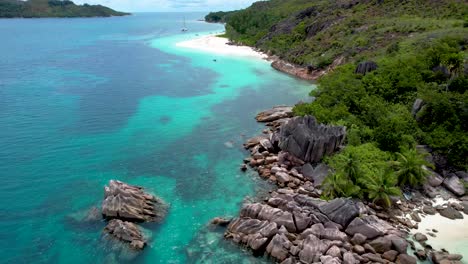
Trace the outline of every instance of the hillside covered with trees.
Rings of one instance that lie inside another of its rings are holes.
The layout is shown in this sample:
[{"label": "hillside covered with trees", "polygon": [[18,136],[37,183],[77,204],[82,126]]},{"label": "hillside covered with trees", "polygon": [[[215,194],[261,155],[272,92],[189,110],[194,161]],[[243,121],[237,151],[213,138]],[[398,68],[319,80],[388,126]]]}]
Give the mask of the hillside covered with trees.
[{"label": "hillside covered with trees", "polygon": [[0,0],[0,17],[7,18],[12,18],[16,17],[29,18],[52,17],[104,17],[130,15],[129,13],[119,12],[101,5],[90,5],[86,4],[82,5],[77,5],[70,1],[66,0],[62,1],[58,0],[30,0],[26,1],[16,0]]},{"label": "hillside covered with trees", "polygon": [[468,169],[468,6],[464,0],[425,1],[421,0],[391,1],[387,0],[339,1],[272,0],[254,3],[251,7],[232,13],[221,19],[226,21],[226,36],[237,43],[253,46],[289,62],[316,69],[324,69],[339,58],[342,65],[318,80],[318,88],[310,92],[316,99],[311,103],[304,103],[294,106],[295,115],[313,115],[322,123],[344,125],[348,128],[347,147],[339,154],[324,160],[335,169],[335,174],[327,179],[325,186],[325,195],[329,198],[340,196],[362,197],[388,202],[388,197],[399,193],[395,186],[421,186],[428,173],[421,169],[422,165],[431,166],[415,147],[422,144],[432,153],[434,168],[443,173]]}]

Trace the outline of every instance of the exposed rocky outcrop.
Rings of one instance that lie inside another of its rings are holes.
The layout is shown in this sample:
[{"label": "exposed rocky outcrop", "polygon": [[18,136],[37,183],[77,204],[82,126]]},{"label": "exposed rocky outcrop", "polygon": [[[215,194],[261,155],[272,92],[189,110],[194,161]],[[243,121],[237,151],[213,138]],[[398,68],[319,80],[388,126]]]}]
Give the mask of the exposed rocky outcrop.
[{"label": "exposed rocky outcrop", "polygon": [[[305,80],[316,80],[320,77],[334,70],[337,66],[342,65],[345,61],[345,56],[340,56],[335,58],[332,63],[328,66],[324,68],[305,67],[288,62],[278,58],[272,58],[273,61],[271,65],[274,69]],[[310,31],[311,35],[314,30],[313,28],[309,28],[309,33]]]},{"label": "exposed rocky outcrop", "polygon": [[165,215],[168,207],[159,198],[144,192],[142,188],[137,186],[133,186],[116,180],[111,180],[108,186],[105,186],[105,195],[104,200],[102,203],[102,213],[105,218],[110,219],[119,219],[140,222],[152,222],[161,220]]},{"label": "exposed rocky outcrop", "polygon": [[[393,227],[374,216],[363,216],[367,221],[368,225],[352,225],[358,222],[359,207],[354,200],[339,198],[328,202],[295,192],[289,189],[280,189],[272,194],[266,203],[248,203],[243,206],[239,217],[229,224],[225,237],[229,238],[238,243],[243,244],[255,251],[264,251],[278,261],[287,261],[307,263],[312,263],[320,261],[328,263],[360,263],[360,255],[371,250],[372,254],[365,257],[373,259],[382,259],[381,254],[391,251],[386,257],[396,257],[403,250],[398,245],[398,239],[406,241],[393,233],[399,233]],[[351,242],[357,244],[358,239],[361,244],[369,241],[362,250],[352,246]],[[372,239],[370,240],[363,234],[367,233]],[[346,233],[342,230],[346,229]]]},{"label": "exposed rocky outcrop", "polygon": [[330,126],[319,124],[315,118],[311,116],[306,116],[304,117],[296,117],[292,119],[287,123],[281,127],[279,137],[280,137],[279,146],[282,150],[291,154],[305,162],[312,162],[312,163],[320,161],[324,155],[330,155],[341,147],[344,142],[346,135],[346,128],[341,126]]},{"label": "exposed rocky outcrop", "polygon": [[269,122],[274,121],[280,119],[291,117],[293,116],[292,107],[286,106],[277,106],[265,111],[263,111],[258,114],[257,113],[256,120],[259,122]]},{"label": "exposed rocky outcrop", "polygon": [[377,63],[376,63],[372,61],[367,61],[359,63],[355,70],[356,75],[357,74],[360,74],[365,75],[365,74],[373,71],[377,69],[378,67]]},{"label": "exposed rocky outcrop", "polygon": [[152,222],[161,221],[167,212],[167,205],[160,199],[143,191],[143,188],[131,185],[115,180],[111,180],[108,186],[105,186],[105,196],[102,205],[102,216],[109,221],[104,231],[111,236],[129,244],[132,249],[140,250],[144,248],[146,244],[146,240],[143,235],[139,227],[133,222]]},{"label": "exposed rocky outcrop", "polygon": [[[250,157],[245,159],[242,168],[249,166],[258,172],[261,177],[279,186],[278,190],[272,192],[261,202],[250,202],[243,205],[239,217],[231,221],[227,228],[225,237],[250,248],[257,254],[266,254],[282,264],[307,263],[415,263],[417,259],[408,253],[408,247],[415,249],[413,240],[407,240],[410,228],[416,228],[424,215],[439,213],[446,217],[457,218],[461,211],[468,210],[468,204],[460,203],[449,203],[443,206],[436,206],[424,195],[439,195],[446,192],[444,187],[456,193],[453,176],[459,180],[466,176],[463,172],[449,173],[429,170],[430,174],[422,192],[411,190],[410,198],[395,199],[395,208],[388,210],[371,203],[364,203],[357,200],[340,198],[329,201],[320,200],[322,192],[320,188],[323,181],[332,171],[327,165],[318,162],[324,154],[331,154],[339,149],[345,138],[346,132],[345,127],[331,127],[318,124],[313,116],[277,118],[282,111],[270,110],[259,115],[263,119],[274,120],[266,123],[267,129],[263,131],[264,135],[250,139],[244,146],[250,151]],[[417,238],[426,250],[415,256],[421,259],[433,251],[422,236],[418,235]],[[431,231],[427,235],[434,235]]]}]

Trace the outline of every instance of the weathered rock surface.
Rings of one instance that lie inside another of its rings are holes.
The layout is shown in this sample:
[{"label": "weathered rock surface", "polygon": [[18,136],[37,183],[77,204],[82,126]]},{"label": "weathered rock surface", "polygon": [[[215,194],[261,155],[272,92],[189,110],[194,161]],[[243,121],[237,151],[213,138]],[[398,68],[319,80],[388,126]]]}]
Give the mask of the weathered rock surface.
[{"label": "weathered rock surface", "polygon": [[154,196],[144,192],[141,187],[131,185],[115,180],[110,180],[109,186],[105,186],[105,197],[102,203],[102,213],[105,218],[110,219],[117,219],[140,222],[153,221],[159,221],[167,214],[167,205],[164,204],[162,200]]},{"label": "weathered rock surface", "polygon": [[348,225],[359,213],[359,210],[354,201],[349,199],[341,198],[331,200],[331,201],[320,206],[318,209],[330,219],[334,222],[339,224],[344,227]]},{"label": "weathered rock surface", "polygon": [[284,118],[291,117],[293,116],[292,107],[286,106],[276,106],[271,109],[261,112],[257,114],[256,119],[259,122],[269,122]]},{"label": "weathered rock surface", "polygon": [[315,236],[311,234],[303,241],[302,245],[302,249],[299,254],[299,259],[304,262],[306,263],[310,263],[317,262],[323,254],[328,248],[328,246]]},{"label": "weathered rock surface", "polygon": [[449,174],[449,176],[444,180],[443,185],[449,190],[455,194],[459,196],[463,196],[465,193],[465,187],[459,178],[454,174]]},{"label": "weathered rock surface", "polygon": [[429,169],[430,174],[427,178],[427,182],[430,186],[434,187],[438,187],[439,186],[443,183],[444,179],[444,178],[437,173]]},{"label": "weathered rock surface", "polygon": [[339,126],[330,126],[319,124],[313,116],[307,116],[303,117],[294,117],[287,123],[280,128],[280,138],[279,147],[284,151],[286,151],[305,162],[319,162],[324,155],[329,155],[338,149],[344,142],[346,134],[346,128]]},{"label": "weathered rock surface", "polygon": [[384,253],[390,250],[392,246],[392,244],[391,240],[386,237],[379,237],[368,243],[374,248],[374,250],[378,253]]},{"label": "weathered rock surface", "polygon": [[364,75],[369,72],[376,70],[378,67],[376,63],[372,61],[367,61],[359,63],[355,70],[355,73],[359,74],[363,74]]},{"label": "weathered rock surface", "polygon": [[408,254],[400,254],[397,259],[396,263],[399,264],[415,264],[417,263],[417,259],[415,257],[407,255]]},{"label": "weathered rock surface", "polygon": [[439,211],[440,215],[444,216],[445,217],[453,220],[454,219],[462,219],[464,218],[463,214],[458,211],[452,207],[447,207],[440,210]]},{"label": "weathered rock surface", "polygon": [[312,181],[314,185],[314,187],[320,187],[327,176],[330,174],[331,170],[326,164],[320,163],[314,169],[310,163],[307,163],[302,166],[301,171],[304,177]]},{"label": "weathered rock surface", "polygon": [[292,244],[287,238],[284,234],[276,234],[268,245],[265,251],[278,260],[281,261],[285,260],[287,258],[289,250],[292,245]]},{"label": "weathered rock surface", "polygon": [[269,239],[275,235],[278,231],[277,225],[273,222],[263,221],[257,219],[243,218],[238,218],[229,223],[228,230],[225,236],[232,238],[236,242],[240,243],[241,242],[249,246],[254,250],[258,249],[265,245]]},{"label": "weathered rock surface", "polygon": [[116,219],[111,219],[103,230],[112,236],[124,242],[129,244],[133,248],[139,250],[143,249],[145,247],[146,243],[141,231],[137,225],[133,223]]},{"label": "weathered rock surface", "polygon": [[366,216],[361,218],[357,217],[347,226],[346,233],[349,235],[353,235],[357,233],[363,234],[365,236],[369,239],[372,239],[385,234],[388,230],[392,228],[389,224],[381,220],[375,216],[371,215],[372,216]]},{"label": "weathered rock surface", "polygon": [[419,232],[415,234],[414,235],[414,239],[419,242],[423,242],[428,240],[427,236]]}]

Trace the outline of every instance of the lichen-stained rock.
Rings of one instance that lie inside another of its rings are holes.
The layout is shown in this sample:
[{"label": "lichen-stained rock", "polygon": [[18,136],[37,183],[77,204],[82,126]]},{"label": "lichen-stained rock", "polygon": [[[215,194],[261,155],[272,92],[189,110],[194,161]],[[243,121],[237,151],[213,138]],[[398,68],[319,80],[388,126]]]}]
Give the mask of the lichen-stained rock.
[{"label": "lichen-stained rock", "polygon": [[284,151],[288,152],[303,161],[315,163],[321,160],[323,156],[331,154],[339,148],[344,142],[346,135],[346,128],[342,126],[330,126],[322,124],[318,124],[317,120],[312,116],[306,116],[302,117],[295,117],[291,119],[284,125],[280,129],[279,142],[279,147]]},{"label": "lichen-stained rock", "polygon": [[388,230],[392,228],[389,224],[381,220],[372,214],[371,216],[366,216],[361,218],[357,217],[349,224],[345,231],[348,235],[352,236],[357,233],[363,234],[365,236],[369,239],[373,239],[377,237],[385,234]]},{"label": "lichen-stained rock", "polygon": [[126,243],[130,244],[131,247],[135,249],[140,250],[144,248],[146,244],[146,242],[143,236],[141,231],[137,225],[133,223],[116,219],[111,219],[106,226],[103,231],[118,239]]},{"label": "lichen-stained rock", "polygon": [[349,199],[341,198],[336,199],[332,200],[327,203],[321,205],[318,209],[324,214],[331,220],[336,223],[340,224],[341,226],[346,227],[359,213],[359,209],[356,205],[355,202]]},{"label": "lichen-stained rock", "polygon": [[299,254],[299,258],[302,262],[306,263],[310,263],[317,262],[323,254],[328,248],[327,244],[323,243],[320,239],[315,236],[311,234],[303,241],[302,245],[302,249]]},{"label": "lichen-stained rock", "polygon": [[276,106],[271,109],[261,112],[257,114],[256,119],[259,122],[271,122],[280,119],[285,118],[292,117],[293,114],[292,109],[294,108],[287,106]]},{"label": "lichen-stained rock", "polygon": [[108,186],[105,186],[105,196],[102,205],[102,213],[105,218],[110,219],[117,219],[140,222],[155,221],[160,221],[167,214],[167,205],[160,199],[143,191],[141,187],[131,185],[115,180],[111,180]]},{"label": "lichen-stained rock", "polygon": [[278,230],[276,223],[272,222],[264,221],[256,219],[246,218],[237,218],[228,225],[228,229],[225,235],[227,237],[233,238],[234,241],[238,243],[242,242],[242,243],[246,244],[254,250],[256,250],[264,246],[268,240],[276,234]]}]

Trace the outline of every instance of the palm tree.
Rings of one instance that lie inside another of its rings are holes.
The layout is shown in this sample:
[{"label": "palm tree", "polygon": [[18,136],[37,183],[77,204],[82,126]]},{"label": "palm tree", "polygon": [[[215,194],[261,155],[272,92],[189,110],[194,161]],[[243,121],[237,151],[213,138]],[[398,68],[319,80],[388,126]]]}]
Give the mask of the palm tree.
[{"label": "palm tree", "polygon": [[390,196],[401,196],[401,190],[397,186],[397,182],[398,180],[391,168],[386,168],[383,172],[372,177],[368,177],[368,180],[366,184],[366,189],[368,196],[368,198],[372,200],[372,202],[376,204],[380,204],[387,208],[391,206],[392,204]]},{"label": "palm tree", "polygon": [[429,163],[425,160],[423,155],[418,154],[417,150],[414,148],[410,149],[402,150],[402,153],[396,153],[397,157],[397,161],[392,162],[396,169],[396,175],[398,180],[398,184],[401,186],[409,185],[413,187],[422,184],[426,181],[426,178],[429,173],[423,166],[433,167],[433,165]]},{"label": "palm tree", "polygon": [[347,176],[348,174],[349,179],[356,183],[358,182],[360,171],[359,165],[359,161],[355,154],[351,151],[347,156],[343,167],[343,171]]},{"label": "palm tree", "polygon": [[339,197],[352,197],[359,196],[361,188],[353,183],[347,176],[341,173],[335,173],[325,178],[322,188],[323,190],[323,195],[322,195],[324,199],[333,199]]}]

